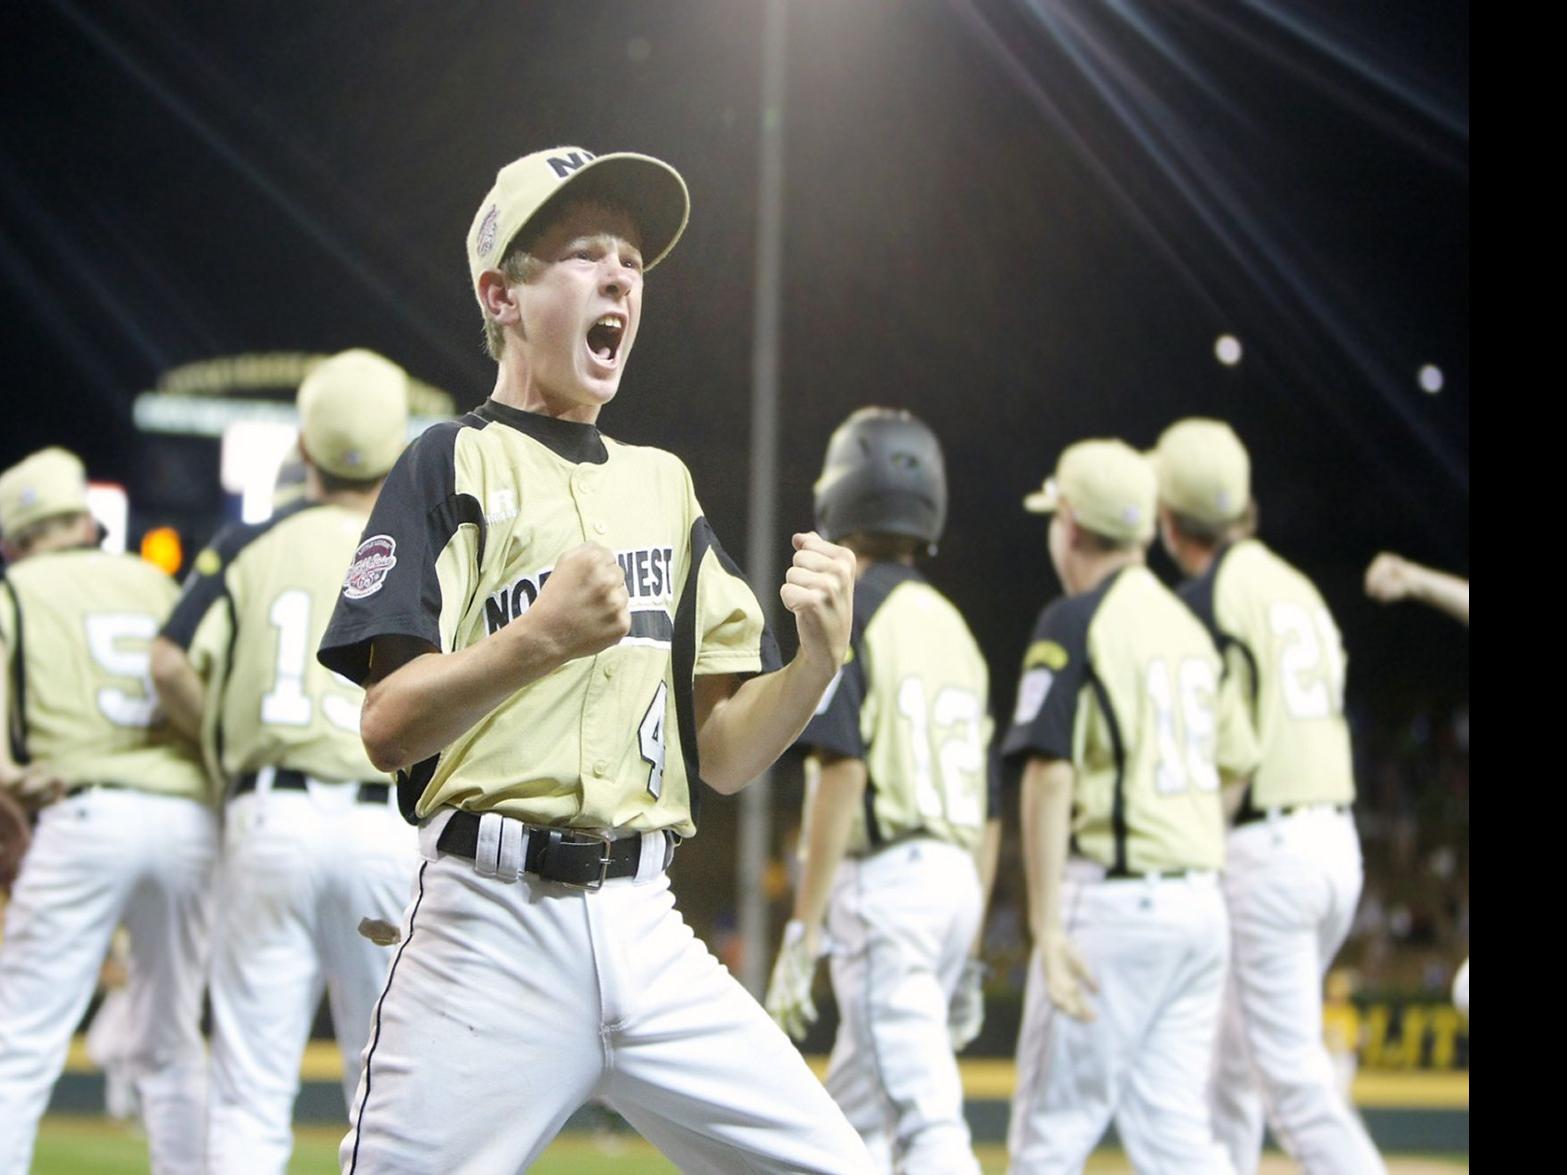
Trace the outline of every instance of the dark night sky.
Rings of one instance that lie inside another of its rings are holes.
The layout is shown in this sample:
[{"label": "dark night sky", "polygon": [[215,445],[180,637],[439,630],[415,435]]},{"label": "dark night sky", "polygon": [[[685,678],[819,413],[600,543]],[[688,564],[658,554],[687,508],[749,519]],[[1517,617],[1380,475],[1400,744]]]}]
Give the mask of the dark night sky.
[{"label": "dark night sky", "polygon": [[[785,528],[810,522],[810,487],[830,428],[859,403],[911,407],[944,438],[953,482],[952,524],[931,574],[971,616],[1007,699],[1012,665],[1039,603],[1056,591],[1039,524],[1018,505],[1068,442],[1095,434],[1148,445],[1174,417],[1205,412],[1230,418],[1251,449],[1266,538],[1320,579],[1346,630],[1361,707],[1467,693],[1467,635],[1435,617],[1370,608],[1358,595],[1359,569],[1382,546],[1468,573],[1468,5],[1445,0],[1381,3],[819,0],[790,5],[781,513]],[[6,7],[0,18],[0,352],[7,410],[0,465],[46,443],[67,443],[145,502],[161,481],[129,421],[130,398],[174,364],[236,352],[376,347],[471,406],[491,385],[462,255],[462,235],[497,166],[526,151],[560,143],[651,152],[680,167],[694,194],[692,227],[651,281],[635,360],[602,425],[614,435],[679,451],[730,550],[744,552],[753,270],[761,2],[236,2],[50,0]],[[1247,352],[1235,370],[1213,360],[1219,332],[1238,334]],[[1440,396],[1421,393],[1414,373],[1431,361],[1448,377]]]}]

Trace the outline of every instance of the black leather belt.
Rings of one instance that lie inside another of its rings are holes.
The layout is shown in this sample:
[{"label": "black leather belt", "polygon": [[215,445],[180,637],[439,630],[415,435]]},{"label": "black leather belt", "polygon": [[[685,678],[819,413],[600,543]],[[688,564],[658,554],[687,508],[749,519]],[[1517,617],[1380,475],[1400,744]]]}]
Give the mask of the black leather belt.
[{"label": "black leather belt", "polygon": [[[275,769],[271,790],[308,791],[307,777],[304,773],[289,769]],[[358,784],[357,802],[383,804],[387,803],[390,795],[390,784],[383,782],[362,782]],[[247,772],[240,776],[233,792],[235,796],[256,791],[258,784],[258,772]]]},{"label": "black leather belt", "polygon": [[[1280,817],[1291,816],[1301,812],[1328,807],[1329,805],[1311,804],[1279,807],[1267,809],[1259,809],[1246,804],[1236,814],[1233,826],[1237,827],[1270,819],[1270,814]],[[1335,814],[1346,814],[1351,809],[1346,805],[1336,804],[1330,807]]]},{"label": "black leather belt", "polygon": [[[635,833],[612,839],[576,829],[529,826],[522,870],[544,880],[596,889],[606,880],[634,876],[639,870],[643,837]],[[436,842],[438,851],[473,860],[476,854],[481,817],[471,812],[457,811],[451,816]],[[666,831],[660,835],[664,845],[661,870],[668,867],[673,857],[675,838]]]},{"label": "black leather belt", "polygon": [[139,790],[130,785],[112,782],[94,782],[74,785],[68,788],[65,793],[66,798],[70,798],[92,790]]}]

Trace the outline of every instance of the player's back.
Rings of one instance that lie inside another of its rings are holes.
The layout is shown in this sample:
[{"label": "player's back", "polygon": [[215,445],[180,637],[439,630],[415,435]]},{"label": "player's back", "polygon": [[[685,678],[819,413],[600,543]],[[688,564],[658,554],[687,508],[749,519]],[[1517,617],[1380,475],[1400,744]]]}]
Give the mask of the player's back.
[{"label": "player's back", "polygon": [[852,655],[862,660],[865,688],[860,714],[869,796],[850,844],[862,850],[918,831],[973,849],[977,845],[986,817],[986,770],[991,721],[988,711],[988,668],[969,629],[956,608],[912,568],[893,563],[877,563],[856,584],[856,638]]},{"label": "player's back", "polygon": [[286,767],[323,780],[372,780],[381,776],[369,763],[358,733],[363,690],[321,666],[314,658],[366,521],[364,514],[333,504],[303,503],[282,512],[264,525],[229,528],[215,539],[198,568],[207,581],[193,605],[201,614],[191,642],[191,656],[208,671],[208,733],[229,779],[268,766]]},{"label": "player's back", "polygon": [[1239,694],[1250,715],[1262,756],[1247,799],[1248,806],[1259,810],[1315,804],[1350,804],[1354,797],[1350,743],[1343,708],[1346,659],[1338,629],[1320,593],[1306,576],[1257,540],[1243,540],[1219,553],[1207,574],[1183,585],[1182,595],[1218,640]]},{"label": "player's back", "polygon": [[0,618],[25,754],[32,761],[46,763],[68,787],[106,783],[205,800],[209,794],[205,775],[194,755],[162,717],[150,677],[150,643],[177,596],[177,587],[167,575],[139,558],[86,548],[36,554],[7,569]]},{"label": "player's back", "polygon": [[1211,639],[1187,608],[1144,567],[1131,565],[1112,577],[1087,622],[1086,640],[1092,700],[1080,709],[1076,832],[1079,848],[1111,869],[1139,873],[1195,868],[1218,869],[1223,861],[1219,760],[1234,758],[1237,752],[1219,745],[1219,683],[1221,662]]}]

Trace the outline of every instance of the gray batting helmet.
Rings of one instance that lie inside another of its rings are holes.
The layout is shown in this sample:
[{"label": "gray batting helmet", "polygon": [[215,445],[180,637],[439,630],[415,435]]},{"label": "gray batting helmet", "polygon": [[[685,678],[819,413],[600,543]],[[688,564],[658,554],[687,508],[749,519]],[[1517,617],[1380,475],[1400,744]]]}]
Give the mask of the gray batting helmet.
[{"label": "gray batting helmet", "polygon": [[830,439],[822,472],[814,487],[814,505],[818,531],[831,542],[854,533],[902,535],[934,544],[943,532],[947,509],[947,490],[943,459],[937,437],[924,423],[905,410],[869,407],[856,410],[837,428]]}]

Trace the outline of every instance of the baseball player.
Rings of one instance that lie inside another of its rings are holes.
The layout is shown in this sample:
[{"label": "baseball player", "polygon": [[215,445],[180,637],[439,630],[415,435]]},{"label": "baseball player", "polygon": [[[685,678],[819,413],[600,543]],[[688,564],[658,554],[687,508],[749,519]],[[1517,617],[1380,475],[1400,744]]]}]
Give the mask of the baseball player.
[{"label": "baseball player", "polygon": [[1232,973],[1214,1079],[1215,1125],[1239,1172],[1256,1171],[1263,1139],[1264,1095],[1277,1138],[1308,1171],[1344,1173],[1382,1171],[1382,1164],[1357,1117],[1338,1095],[1323,1034],[1322,981],[1350,927],[1362,885],[1361,855],[1350,809],[1354,796],[1349,736],[1343,713],[1345,658],[1339,633],[1321,596],[1307,578],[1253,537],[1249,456],[1231,429],[1217,420],[1187,419],[1165,430],[1153,455],[1159,481],[1161,534],[1166,550],[1189,578],[1180,595],[1207,627],[1226,659],[1226,695],[1235,697],[1262,755],[1254,776],[1237,792],[1224,881],[1232,935]]},{"label": "baseball player", "polygon": [[1005,753],[1023,762],[1021,805],[1030,920],[1034,942],[1018,1048],[1018,1083],[1008,1138],[1013,1171],[1079,1171],[1113,1116],[1132,1165],[1139,1171],[1225,1172],[1230,1164],[1213,1134],[1205,1091],[1224,987],[1228,937],[1218,874],[1224,859],[1221,778],[1250,771],[1256,748],[1220,703],[1220,657],[1199,622],[1144,566],[1154,529],[1155,481],[1147,460],[1120,441],[1090,440],[1066,448],[1051,480],[1024,501],[1029,511],[1051,513],[1048,549],[1067,596],[1044,608],[1027,651]]},{"label": "baseball player", "polygon": [[[1434,607],[1464,624],[1469,626],[1469,580],[1427,567],[1385,551],[1376,556],[1365,572],[1365,590],[1370,597],[1384,604],[1409,599]],[[1455,975],[1451,992],[1453,1002],[1467,1023],[1469,1016],[1469,959],[1465,958]]]},{"label": "baseball player", "polygon": [[[963,617],[914,567],[915,553],[934,546],[943,529],[948,501],[942,455],[935,434],[907,412],[870,407],[853,413],[833,434],[814,493],[817,529],[856,554],[857,572],[850,657],[800,740],[810,751],[798,891],[767,995],[768,1011],[799,1040],[816,1016],[810,993],[817,959],[830,940],[832,983],[841,1018],[826,1085],[883,1169],[949,1173],[978,1171],[963,1113],[963,1093],[949,1030],[949,1012],[962,984],[982,1015],[975,950],[985,894],[975,854],[999,838],[999,824],[988,826],[988,671]],[[961,1029],[971,1035],[980,1026],[972,1017]]]},{"label": "baseball player", "polygon": [[781,670],[758,604],[701,513],[686,467],[668,452],[616,443],[596,427],[600,411],[615,395],[639,331],[645,271],[669,253],[688,219],[687,186],[670,166],[645,156],[560,148],[531,154],[503,168],[475,216],[467,241],[470,272],[498,369],[492,397],[466,417],[428,429],[394,466],[362,540],[319,654],[323,664],[367,685],[362,734],[372,762],[398,770],[403,814],[419,823],[424,860],[376,1016],[341,1161],[347,1172],[515,1172],[531,1162],[584,1101],[604,1100],[685,1170],[865,1171],[865,1148],[784,1034],[694,937],[675,910],[665,874],[678,843],[695,833],[699,783],[735,792],[798,737],[844,657],[850,635],[853,555],[813,534],[796,535],[782,601],[796,616],[801,651]]},{"label": "baseball player", "polygon": [[191,577],[153,648],[153,674],[169,714],[188,729],[199,730],[229,789],[211,976],[211,1083],[207,1135],[209,1164],[214,1172],[284,1172],[289,1160],[301,1057],[324,986],[342,1056],[345,1100],[358,1084],[359,1061],[391,956],[356,931],[361,918],[397,922],[418,864],[415,839],[391,802],[389,781],[367,759],[357,731],[363,691],[313,663],[318,644],[383,477],[405,445],[407,425],[406,376],[398,366],[365,350],[336,355],[314,367],[299,389],[300,447],[309,480],[304,498],[261,524],[229,526],[197,557]]},{"label": "baseball player", "polygon": [[125,1043],[155,1172],[202,1171],[205,1053],[199,1025],[208,936],[208,894],[218,835],[205,775],[195,753],[161,718],[149,676],[148,645],[178,593],[174,581],[138,557],[100,553],[98,525],[89,513],[82,462],[61,448],[35,453],[0,476],[0,540],[8,565],[0,590],[0,706],[12,739],[0,741],[0,787],[37,812],[37,829],[7,909],[0,951],[0,1174],[18,1175],[28,1169],[37,1125],[89,1000],[116,926],[129,929],[131,949],[129,992],[132,1039]]}]

